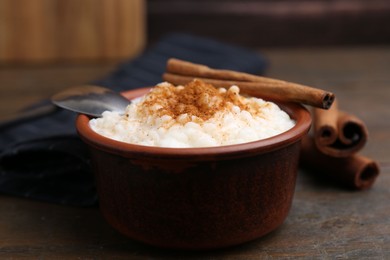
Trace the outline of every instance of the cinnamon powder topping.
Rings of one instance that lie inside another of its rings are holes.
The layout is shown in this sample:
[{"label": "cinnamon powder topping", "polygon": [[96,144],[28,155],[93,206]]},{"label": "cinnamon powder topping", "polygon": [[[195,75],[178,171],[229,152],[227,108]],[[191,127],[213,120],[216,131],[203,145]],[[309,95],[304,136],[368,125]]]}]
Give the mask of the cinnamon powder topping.
[{"label": "cinnamon powder topping", "polygon": [[217,89],[212,85],[196,79],[183,86],[175,86],[168,83],[165,83],[158,85],[149,93],[141,106],[144,113],[152,114],[156,114],[160,117],[166,115],[170,116],[175,119],[181,115],[185,114],[190,117],[195,116],[203,120],[206,120],[212,117],[216,112],[224,110],[234,105],[239,107],[243,110],[248,108],[243,99],[245,99],[239,95],[239,88],[234,86],[229,88],[228,90],[221,89]]}]

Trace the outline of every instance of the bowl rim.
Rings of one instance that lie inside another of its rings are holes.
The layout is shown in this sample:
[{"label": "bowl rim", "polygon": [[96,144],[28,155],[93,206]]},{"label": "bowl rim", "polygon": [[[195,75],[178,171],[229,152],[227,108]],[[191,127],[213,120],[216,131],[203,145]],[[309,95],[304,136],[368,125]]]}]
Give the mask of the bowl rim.
[{"label": "bowl rim", "polygon": [[[221,157],[227,159],[231,158],[244,157],[246,153],[264,153],[272,151],[276,149],[282,148],[301,140],[309,131],[311,124],[311,117],[310,113],[305,107],[298,103],[274,101],[270,100],[274,102],[292,118],[296,121],[296,124],[290,129],[280,134],[267,138],[255,141],[238,144],[210,147],[182,148],[173,148],[149,146],[140,145],[127,143],[108,138],[97,133],[89,126],[89,121],[92,117],[83,114],[79,114],[76,119],[76,130],[82,140],[90,146],[96,149],[126,157],[135,157],[139,156],[162,159],[169,158],[173,158],[177,160],[184,159],[192,161],[201,159],[212,160]],[[150,91],[151,87],[144,87],[122,92],[122,95],[129,99],[132,99],[143,95]]]}]

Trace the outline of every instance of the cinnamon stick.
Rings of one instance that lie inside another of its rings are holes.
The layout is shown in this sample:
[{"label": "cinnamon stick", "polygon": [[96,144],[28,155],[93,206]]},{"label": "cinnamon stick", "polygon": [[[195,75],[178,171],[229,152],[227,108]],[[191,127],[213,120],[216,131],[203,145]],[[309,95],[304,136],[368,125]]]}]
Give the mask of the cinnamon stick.
[{"label": "cinnamon stick", "polygon": [[[241,81],[225,80],[205,78],[195,77],[196,78],[220,88],[229,88],[230,86],[235,85],[239,87],[242,93],[253,96],[259,96],[265,99],[280,101],[301,103],[307,105],[324,109],[328,109],[332,105],[334,98],[334,94],[318,89],[306,87],[292,83],[290,84],[278,84],[266,82],[253,82]],[[163,78],[164,80],[176,85],[183,85],[188,83],[194,79],[194,77],[168,73],[164,73]]]},{"label": "cinnamon stick", "polygon": [[347,157],[356,153],[363,148],[366,143],[368,135],[368,131],[366,126],[363,121],[353,115],[338,109],[337,101],[335,101],[333,105],[329,110],[313,109],[313,124],[315,144],[322,153],[335,157]]},{"label": "cinnamon stick", "polygon": [[323,90],[303,85],[275,79],[263,77],[241,72],[226,70],[212,69],[207,66],[193,63],[172,58],[168,60],[165,74],[163,75],[163,79],[174,84],[186,84],[194,78],[200,79],[217,87],[222,87],[227,88],[233,85],[239,86],[242,92],[249,95],[258,96],[275,100],[297,102],[324,109],[329,109],[334,101],[334,94]]},{"label": "cinnamon stick", "polygon": [[314,142],[313,137],[305,137],[302,142],[300,157],[300,165],[304,168],[310,169],[312,173],[318,174],[318,176],[324,177],[346,187],[358,190],[362,190],[370,188],[374,183],[380,172],[379,166],[377,162],[369,158],[356,154],[342,158],[333,157],[320,152]]},{"label": "cinnamon stick", "polygon": [[339,111],[337,125],[338,123],[339,134],[339,138],[342,143],[346,145],[354,146],[354,152],[360,150],[365,144],[367,140],[368,135],[368,131],[366,126],[364,122],[355,116],[344,111]]},{"label": "cinnamon stick", "polygon": [[227,80],[239,81],[254,82],[274,82],[281,81],[274,79],[241,72],[229,70],[213,69],[205,65],[199,64],[194,63],[174,58],[170,58],[167,62],[166,70],[167,72],[184,76],[189,76],[194,77]]},{"label": "cinnamon stick", "polygon": [[313,109],[313,125],[315,141],[318,147],[326,146],[332,144],[336,141],[338,137],[337,128],[338,107],[337,100],[335,100],[331,108],[330,108],[324,113],[325,110],[319,109]]}]

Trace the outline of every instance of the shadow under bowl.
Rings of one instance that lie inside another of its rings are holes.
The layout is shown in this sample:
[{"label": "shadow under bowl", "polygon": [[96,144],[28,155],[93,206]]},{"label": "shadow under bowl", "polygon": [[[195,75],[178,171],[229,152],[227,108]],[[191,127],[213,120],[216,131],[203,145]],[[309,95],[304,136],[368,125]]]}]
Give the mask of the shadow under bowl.
[{"label": "shadow under bowl", "polygon": [[[261,237],[280,226],[288,215],[292,202],[297,174],[300,145],[300,141],[307,133],[311,124],[310,114],[302,105],[290,103],[277,103],[297,123],[292,129],[273,137],[243,144],[202,148],[172,148],[152,147],[130,144],[113,140],[97,134],[89,126],[90,118],[85,115],[79,115],[76,123],[77,131],[84,142],[89,146],[95,175],[101,212],[110,225],[130,238],[159,247],[183,249],[206,249],[224,247],[239,244]],[[125,96],[131,99],[145,94],[149,89],[144,88],[125,92]]]}]

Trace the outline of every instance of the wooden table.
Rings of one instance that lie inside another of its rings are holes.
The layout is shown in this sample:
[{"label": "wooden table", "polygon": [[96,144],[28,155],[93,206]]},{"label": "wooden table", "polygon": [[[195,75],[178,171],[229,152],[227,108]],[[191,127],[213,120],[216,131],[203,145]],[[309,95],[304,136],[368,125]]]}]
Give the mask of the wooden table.
[{"label": "wooden table", "polygon": [[[354,192],[336,187],[331,184],[318,182],[312,175],[300,171],[292,208],[288,217],[281,227],[265,237],[243,245],[225,249],[203,252],[187,252],[157,249],[131,240],[119,234],[104,221],[97,208],[78,208],[55,205],[0,195],[0,259],[32,258],[47,259],[77,258],[84,259],[145,259],[189,258],[194,259],[242,259],[285,258],[299,257],[309,259],[345,259],[349,258],[382,259],[390,259],[390,105],[390,47],[376,47],[378,48],[302,49],[267,49],[262,51],[268,58],[270,62],[269,76],[297,82],[322,88],[335,92],[343,109],[353,113],[365,121],[370,131],[370,138],[362,153],[379,161],[381,169],[381,174],[372,188],[366,191]],[[102,75],[113,69],[113,64],[88,65],[67,65],[28,67],[0,67],[0,102],[1,114],[6,114],[25,104],[47,96],[67,86],[86,82]]]}]

